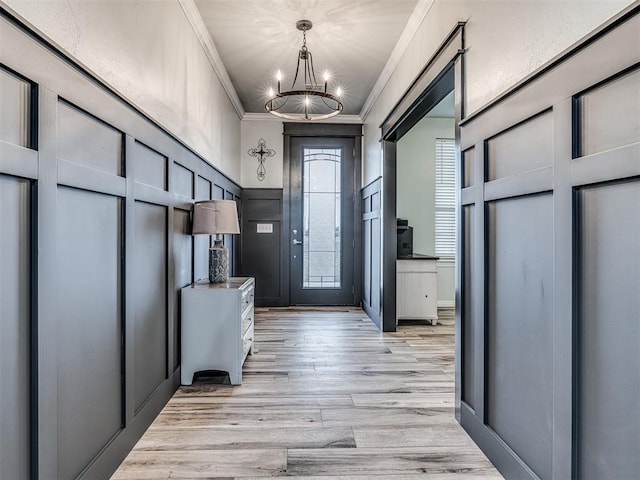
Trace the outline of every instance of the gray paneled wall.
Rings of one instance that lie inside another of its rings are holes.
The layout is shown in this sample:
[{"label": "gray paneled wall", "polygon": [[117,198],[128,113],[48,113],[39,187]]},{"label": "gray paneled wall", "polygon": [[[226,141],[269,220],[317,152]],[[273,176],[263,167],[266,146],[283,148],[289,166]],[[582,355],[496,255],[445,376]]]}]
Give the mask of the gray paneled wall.
[{"label": "gray paneled wall", "polygon": [[381,222],[381,195],[382,179],[378,178],[362,189],[361,193],[362,201],[362,224],[363,246],[363,285],[362,306],[369,316],[381,329],[382,327],[381,282],[382,241]]},{"label": "gray paneled wall", "polygon": [[473,222],[475,205],[467,205],[462,208],[462,250],[464,254],[462,259],[463,267],[462,274],[464,281],[462,288],[462,310],[461,314],[462,328],[462,358],[460,363],[462,370],[462,389],[461,396],[463,401],[473,410],[475,406],[476,381],[475,366],[475,347],[474,342],[478,335],[474,309],[475,299],[475,290],[471,284],[474,277],[474,269],[475,260],[473,247],[476,243],[476,234]]},{"label": "gray paneled wall", "polygon": [[167,346],[167,241],[166,237],[167,225],[167,207],[139,201],[135,201],[134,217],[136,225],[134,237],[134,254],[132,259],[134,267],[133,285],[135,290],[133,339],[134,345],[134,369],[133,373],[135,381],[134,400],[134,407],[136,414],[167,376],[167,361],[168,357]]},{"label": "gray paneled wall", "polygon": [[[635,180],[604,184],[580,188],[577,200],[579,207],[579,254],[577,267],[580,272],[578,291],[578,397],[578,470],[581,478],[638,478],[640,463],[637,448],[640,444],[640,415],[637,410],[640,397],[640,208],[640,181]],[[635,456],[630,453],[631,445],[636,447]]]},{"label": "gray paneled wall", "polygon": [[[288,256],[283,251],[283,189],[244,189],[242,200],[243,213],[242,218],[242,243],[240,269],[242,276],[252,276],[256,279],[255,290],[255,306],[287,306],[289,302],[289,294],[288,277],[289,273]],[[258,231],[258,225],[263,225],[266,229],[269,225],[271,230],[265,233]]]},{"label": "gray paneled wall", "polygon": [[551,477],[552,383],[547,381],[552,377],[552,346],[551,342],[553,297],[552,230],[552,197],[549,193],[504,199],[487,203],[487,294],[486,357],[488,370],[486,376],[486,422],[529,466],[543,480]]},{"label": "gray paneled wall", "polygon": [[[611,80],[587,92],[576,100],[580,102],[581,120],[580,118],[581,134],[580,143],[582,156],[603,152],[610,149],[633,144],[640,142],[640,130],[637,124],[640,96],[640,91],[637,87],[640,83],[640,71],[636,69],[627,74]],[[614,116],[618,121],[613,123],[607,120]]]},{"label": "gray paneled wall", "polygon": [[168,190],[169,165],[167,157],[137,141],[135,143],[135,154],[136,160],[134,167],[133,175],[137,182],[163,190]]},{"label": "gray paneled wall", "polygon": [[87,465],[87,459],[95,457],[121,428],[123,419],[122,402],[123,395],[121,349],[123,323],[122,296],[123,278],[121,264],[123,229],[121,199],[117,197],[68,187],[59,187],[57,194],[57,275],[58,311],[56,317],[58,340],[57,384],[58,398],[58,478],[76,478]]},{"label": "gray paneled wall", "polygon": [[78,164],[116,176],[123,176],[123,133],[110,126],[89,114],[81,111],[62,100],[58,106],[57,111],[58,125],[57,138],[58,158],[69,160]]},{"label": "gray paneled wall", "polygon": [[[0,59],[0,401],[0,478],[108,478],[179,385],[180,288],[199,278],[206,278],[209,237],[191,237],[191,205],[195,199],[240,198],[240,188],[140,113],[50,47],[45,47],[0,7],[0,35],[12,49],[3,49]],[[233,259],[239,248],[228,237]]]},{"label": "gray paneled wall", "polygon": [[459,287],[461,291],[461,423],[507,478],[580,479],[640,479],[640,411],[637,407],[640,395],[640,156],[640,4],[636,6],[580,46],[482,112],[462,122],[461,128],[460,247],[463,264]]},{"label": "gray paneled wall", "polygon": [[4,69],[0,71],[0,91],[5,93],[0,98],[0,124],[2,127],[0,130],[0,140],[9,144],[24,147],[30,147],[32,128],[30,120],[31,110],[31,84],[23,79],[9,71]]},{"label": "gray paneled wall", "polygon": [[[212,236],[198,235],[194,237],[194,257],[193,261],[194,271],[193,280],[196,281],[203,279],[208,279],[208,251],[212,243]],[[212,182],[201,176],[197,176],[195,186],[195,200],[207,200],[217,198],[213,196]]]},{"label": "gray paneled wall", "polygon": [[174,208],[172,237],[173,245],[173,253],[169,258],[169,267],[174,273],[174,290],[173,295],[175,295],[176,301],[173,306],[173,327],[172,331],[173,341],[172,349],[175,354],[171,367],[173,372],[180,364],[180,318],[181,306],[180,289],[191,284],[193,275],[192,270],[193,246],[192,238],[190,237],[191,229],[190,211]]},{"label": "gray paneled wall", "polygon": [[[31,199],[32,189],[30,180],[0,174],[0,366],[0,478],[28,478],[30,463],[30,371],[31,367],[30,354],[31,322],[31,219]],[[4,107],[7,102],[1,102]],[[0,154],[6,153],[3,149]]]},{"label": "gray paneled wall", "polygon": [[487,163],[485,173],[487,181],[508,177],[545,167],[551,166],[552,152],[553,118],[550,111],[546,111],[541,114],[527,120],[485,141],[486,151],[485,159]]}]

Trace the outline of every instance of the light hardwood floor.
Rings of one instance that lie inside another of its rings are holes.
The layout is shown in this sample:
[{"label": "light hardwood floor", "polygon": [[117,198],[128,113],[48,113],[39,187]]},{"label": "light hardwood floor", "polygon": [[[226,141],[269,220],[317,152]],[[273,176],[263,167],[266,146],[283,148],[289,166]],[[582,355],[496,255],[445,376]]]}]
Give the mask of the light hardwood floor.
[{"label": "light hardwood floor", "polygon": [[303,477],[307,479],[412,479],[416,478],[449,479],[501,479],[500,475],[454,419],[454,329],[453,325],[402,324],[396,333],[381,333],[360,309],[334,308],[323,309],[257,309],[255,319],[255,352],[245,363],[242,386],[203,384],[180,388],[113,476],[114,480],[141,479],[159,479]]}]

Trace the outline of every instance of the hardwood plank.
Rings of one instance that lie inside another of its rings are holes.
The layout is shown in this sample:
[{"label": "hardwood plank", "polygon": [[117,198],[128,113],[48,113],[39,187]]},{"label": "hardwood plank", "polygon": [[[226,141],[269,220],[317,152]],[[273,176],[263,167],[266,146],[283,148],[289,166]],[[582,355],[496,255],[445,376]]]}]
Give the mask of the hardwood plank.
[{"label": "hardwood plank", "polygon": [[212,427],[204,429],[185,429],[181,430],[150,428],[136,446],[137,451],[154,451],[175,450],[177,444],[181,450],[259,449],[302,448],[355,448],[356,444],[353,432],[351,427],[329,428],[256,428],[229,429]]},{"label": "hardwood plank", "polygon": [[208,428],[212,426],[236,428],[245,426],[254,427],[258,425],[263,428],[294,427],[312,427],[320,424],[321,420],[320,410],[304,410],[292,411],[283,409],[269,410],[262,408],[240,409],[231,407],[222,411],[200,409],[193,411],[185,411],[181,410],[174,412],[165,409],[156,419],[150,428],[161,428],[166,427],[172,429],[195,428]]},{"label": "hardwood plank", "polygon": [[133,479],[140,480],[147,479],[154,480],[162,478],[182,479],[191,478],[230,478],[238,476],[273,476],[286,473],[287,451],[283,449],[275,449],[253,450],[249,449],[237,450],[204,450],[142,451],[134,449],[111,478],[115,480]]},{"label": "hardwood plank", "polygon": [[352,396],[355,407],[367,407],[414,408],[454,407],[453,388],[447,387],[443,389],[431,391],[427,393],[400,393],[378,394],[356,394]]},{"label": "hardwood plank", "polygon": [[322,409],[322,422],[324,427],[349,426],[362,426],[385,425],[405,426],[406,425],[423,425],[428,426],[436,424],[449,423],[453,414],[453,407],[425,408],[400,408],[355,407],[351,408]]},{"label": "hardwood plank", "polygon": [[491,465],[476,448],[446,446],[446,447],[436,446],[432,447],[385,448],[382,455],[381,450],[376,448],[287,450],[287,473],[295,475],[315,474],[334,475],[357,474],[393,475],[400,473],[414,474],[419,473],[427,474],[444,473],[468,473],[470,469],[481,472],[487,472],[493,469]]},{"label": "hardwood plank", "polygon": [[[237,395],[232,399],[234,406],[247,406],[258,408],[265,406],[277,406],[284,407],[291,406],[320,407],[353,406],[353,400],[351,395],[295,395],[289,396],[279,395],[245,396]],[[186,405],[199,403],[228,405],[231,400],[229,397],[231,393],[223,395],[216,395],[214,391],[212,394],[188,396],[189,395],[176,396],[169,402],[173,405]]]},{"label": "hardwood plank", "polygon": [[338,365],[322,364],[316,365],[316,370],[320,371],[335,372],[349,371],[372,372],[395,372],[399,373],[410,372],[421,372],[438,370],[441,365],[428,364],[426,362],[404,363],[384,363],[366,364],[356,363],[348,365]]},{"label": "hardwood plank", "polygon": [[451,446],[472,448],[467,434],[456,421],[439,425],[432,425],[426,428],[420,426],[414,427],[409,426],[401,428],[395,426],[353,427],[353,431],[357,447],[371,448],[404,447]]}]

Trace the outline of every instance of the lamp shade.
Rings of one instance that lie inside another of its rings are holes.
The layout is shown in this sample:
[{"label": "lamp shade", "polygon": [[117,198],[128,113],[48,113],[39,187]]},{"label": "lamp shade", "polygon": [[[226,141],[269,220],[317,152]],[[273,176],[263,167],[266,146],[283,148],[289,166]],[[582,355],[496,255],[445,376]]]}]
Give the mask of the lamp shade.
[{"label": "lamp shade", "polygon": [[192,235],[201,234],[240,234],[236,203],[234,200],[207,200],[194,203]]}]

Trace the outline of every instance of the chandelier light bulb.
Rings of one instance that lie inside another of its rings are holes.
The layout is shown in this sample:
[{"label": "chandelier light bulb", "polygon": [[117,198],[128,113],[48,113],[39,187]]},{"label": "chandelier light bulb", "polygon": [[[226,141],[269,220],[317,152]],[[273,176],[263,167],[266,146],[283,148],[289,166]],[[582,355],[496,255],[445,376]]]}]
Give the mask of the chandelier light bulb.
[{"label": "chandelier light bulb", "polygon": [[273,88],[269,88],[268,94],[270,98],[274,97],[274,92]]},{"label": "chandelier light bulb", "polygon": [[325,82],[327,82],[330,78],[329,72],[327,71],[324,72],[324,77],[323,77]]},{"label": "chandelier light bulb", "polygon": [[304,102],[306,106],[308,106],[310,102],[310,100],[308,96],[307,97],[306,95],[305,100]]},{"label": "chandelier light bulb", "polygon": [[278,70],[276,74],[276,78],[279,82],[280,81],[282,80],[282,74],[280,70]]},{"label": "chandelier light bulb", "polygon": [[340,97],[342,95],[342,91],[340,87],[338,87],[336,91],[336,96]]}]

